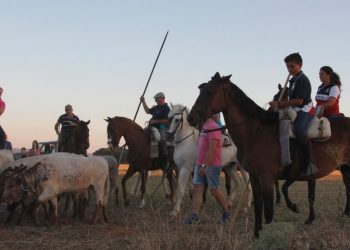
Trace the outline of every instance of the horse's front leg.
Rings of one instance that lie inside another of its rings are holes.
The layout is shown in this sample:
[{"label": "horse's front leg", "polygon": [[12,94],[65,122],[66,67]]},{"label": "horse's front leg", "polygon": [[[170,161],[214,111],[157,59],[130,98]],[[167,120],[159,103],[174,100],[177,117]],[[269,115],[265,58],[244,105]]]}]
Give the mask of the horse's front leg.
[{"label": "horse's front leg", "polygon": [[346,188],[346,194],[347,200],[345,209],[344,214],[348,216],[349,218],[350,214],[350,166],[348,165],[342,165],[340,168],[343,178],[343,182]]},{"label": "horse's front leg", "polygon": [[268,224],[272,222],[274,214],[274,181],[275,179],[269,176],[267,176],[261,179],[261,185],[262,191],[264,212],[266,224]]},{"label": "horse's front leg", "polygon": [[186,166],[182,166],[179,171],[178,180],[176,191],[176,202],[174,207],[170,214],[170,216],[174,217],[175,216],[179,213],[182,199],[186,188],[187,183],[188,183],[191,172],[190,168]]},{"label": "horse's front leg", "polygon": [[262,228],[262,216],[263,204],[263,200],[261,186],[258,180],[253,178],[251,174],[250,176],[251,184],[252,188],[254,205],[255,221],[254,234],[255,238],[258,238],[259,236],[259,232]]},{"label": "horse's front leg", "polygon": [[298,213],[299,213],[299,210],[296,204],[292,202],[289,198],[289,195],[288,190],[290,186],[295,182],[291,180],[286,180],[286,181],[282,186],[282,192],[284,196],[286,203],[287,207],[291,209],[293,212]]},{"label": "horse's front leg", "polygon": [[127,198],[126,185],[126,181],[131,177],[132,177],[135,172],[136,172],[134,167],[132,166],[134,165],[130,165],[125,175],[122,179],[121,181],[122,185],[122,189],[123,193],[124,204],[126,207],[129,206],[129,200]]},{"label": "horse's front leg", "polygon": [[314,179],[312,180],[308,180],[308,192],[309,210],[309,217],[305,222],[305,224],[312,224],[315,218],[314,207],[315,196],[315,192],[316,180]]}]

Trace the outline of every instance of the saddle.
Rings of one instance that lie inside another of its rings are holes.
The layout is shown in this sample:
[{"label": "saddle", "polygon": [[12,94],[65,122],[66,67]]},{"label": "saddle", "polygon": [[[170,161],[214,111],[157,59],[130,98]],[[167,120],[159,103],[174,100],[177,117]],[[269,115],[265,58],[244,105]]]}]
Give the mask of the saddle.
[{"label": "saddle", "polygon": [[157,158],[159,155],[159,146],[158,146],[161,139],[161,136],[157,128],[149,126],[146,126],[144,130],[148,132],[150,135],[150,141],[151,145],[150,156],[152,158]]},{"label": "saddle", "polygon": [[[330,123],[328,119],[324,117],[319,118],[316,116],[314,116],[313,120],[310,122],[307,133],[309,139],[317,141],[324,141],[328,140],[331,136],[331,128]],[[290,126],[289,135],[290,138],[295,138],[294,127],[293,123],[297,116],[297,113],[291,108],[285,108],[287,109],[280,110],[279,115],[280,120],[290,120],[292,124],[292,126]]]},{"label": "saddle", "polygon": [[222,133],[221,139],[222,147],[230,147],[232,145],[232,141],[230,137],[227,133]]}]

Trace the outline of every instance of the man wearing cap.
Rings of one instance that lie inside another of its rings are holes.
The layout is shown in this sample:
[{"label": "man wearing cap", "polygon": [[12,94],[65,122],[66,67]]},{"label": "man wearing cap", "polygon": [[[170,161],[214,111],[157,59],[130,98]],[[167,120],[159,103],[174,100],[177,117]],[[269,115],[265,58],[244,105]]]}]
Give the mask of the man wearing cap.
[{"label": "man wearing cap", "polygon": [[[57,135],[59,136],[58,139],[58,152],[66,152],[66,144],[68,140],[72,134],[73,131],[75,126],[71,123],[77,123],[80,121],[78,117],[74,113],[73,115],[73,110],[72,106],[68,104],[68,105],[65,106],[65,111],[66,113],[60,116],[57,121],[54,127]],[[61,125],[61,129],[59,132],[59,125]]]},{"label": "man wearing cap", "polygon": [[[5,145],[5,140],[6,140],[5,138],[6,134],[2,127],[0,125],[0,149],[4,149]],[[5,102],[2,100],[2,96],[3,90],[0,86],[0,116],[4,113],[6,106]]]},{"label": "man wearing cap", "polygon": [[151,120],[149,121],[149,125],[158,129],[160,133],[161,137],[161,141],[159,142],[160,154],[160,158],[163,171],[164,170],[166,170],[168,166],[167,165],[167,156],[166,135],[166,131],[168,124],[168,115],[170,111],[170,109],[168,105],[165,101],[165,96],[163,92],[159,92],[154,96],[155,102],[158,104],[150,108],[148,107],[145,100],[144,96],[139,97],[141,102],[142,102],[143,106],[144,109],[147,114],[151,114],[152,116]]}]

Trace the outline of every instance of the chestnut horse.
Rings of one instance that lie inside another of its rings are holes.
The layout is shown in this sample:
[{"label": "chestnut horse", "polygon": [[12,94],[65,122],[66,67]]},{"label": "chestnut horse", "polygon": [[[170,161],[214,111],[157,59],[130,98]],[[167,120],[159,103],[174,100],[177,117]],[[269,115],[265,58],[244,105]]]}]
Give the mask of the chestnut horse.
[{"label": "chestnut horse", "polygon": [[74,127],[72,134],[68,139],[64,148],[65,148],[62,152],[66,152],[70,153],[81,154],[87,156],[87,150],[89,147],[89,130],[88,126],[90,122],[90,120],[86,122],[82,120],[77,123],[75,123],[71,122]]},{"label": "chestnut horse", "polygon": [[262,214],[264,209],[265,220],[267,224],[272,222],[274,209],[273,205],[274,183],[276,179],[295,181],[303,181],[314,180],[326,176],[339,167],[341,167],[344,183],[346,187],[347,202],[344,214],[349,215],[350,211],[350,122],[349,118],[342,118],[331,120],[332,136],[325,142],[312,141],[312,158],[319,171],[311,176],[300,176],[300,152],[291,139],[291,152],[292,164],[284,169],[281,165],[281,153],[278,132],[278,113],[271,111],[266,111],[252,101],[243,91],[230,81],[230,76],[222,77],[217,72],[210,81],[199,86],[200,93],[189,115],[188,119],[191,125],[199,126],[214,113],[222,112],[229,132],[237,148],[237,157],[240,163],[249,173],[254,196],[255,226],[254,232],[255,237],[259,237],[259,232],[262,228]]},{"label": "chestnut horse", "polygon": [[[144,197],[147,179],[147,174],[149,170],[156,170],[161,169],[161,165],[159,159],[150,157],[151,151],[151,135],[149,131],[144,129],[128,118],[115,116],[117,117],[104,119],[108,122],[107,128],[108,140],[108,145],[112,147],[118,147],[121,137],[124,137],[126,144],[128,147],[128,157],[129,167],[125,175],[121,180],[123,193],[124,203],[125,207],[129,205],[129,201],[127,198],[126,185],[126,181],[137,172],[141,172],[141,202],[139,206],[141,209],[145,204]],[[174,200],[174,189],[175,183],[172,174],[173,161],[171,152],[168,153],[168,162],[170,162],[170,167],[167,173],[167,178],[169,182],[171,191],[171,200]]]}]

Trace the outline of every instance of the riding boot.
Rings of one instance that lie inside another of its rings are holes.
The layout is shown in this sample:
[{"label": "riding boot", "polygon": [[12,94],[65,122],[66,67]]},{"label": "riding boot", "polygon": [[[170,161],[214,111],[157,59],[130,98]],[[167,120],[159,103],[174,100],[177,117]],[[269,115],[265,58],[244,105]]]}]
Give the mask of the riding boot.
[{"label": "riding boot", "polygon": [[160,154],[160,160],[161,168],[165,173],[168,169],[167,155]]},{"label": "riding boot", "polygon": [[318,170],[315,164],[313,163],[311,155],[311,143],[309,142],[305,145],[300,145],[301,151],[300,171],[300,176],[304,177],[312,175],[318,172]]}]

